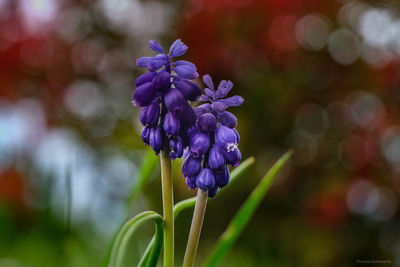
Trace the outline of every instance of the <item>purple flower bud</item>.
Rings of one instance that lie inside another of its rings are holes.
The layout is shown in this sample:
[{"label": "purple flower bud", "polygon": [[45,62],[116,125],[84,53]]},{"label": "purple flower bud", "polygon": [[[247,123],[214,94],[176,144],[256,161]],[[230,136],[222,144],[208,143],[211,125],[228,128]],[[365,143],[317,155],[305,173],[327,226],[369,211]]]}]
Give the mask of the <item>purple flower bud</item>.
[{"label": "purple flower bud", "polygon": [[179,60],[174,63],[177,66],[181,66],[183,65],[188,66],[192,68],[196,69],[195,63],[194,65],[192,62],[191,62],[184,60]]},{"label": "purple flower bud", "polygon": [[150,104],[156,92],[156,90],[151,82],[150,82],[143,84],[136,89],[134,93],[133,100],[133,105],[141,107],[146,106]]},{"label": "purple flower bud", "polygon": [[230,128],[234,128],[237,124],[237,120],[235,116],[230,112],[226,111],[225,111],[218,115],[221,124],[226,126]]},{"label": "purple flower bud", "polygon": [[194,79],[198,77],[199,76],[196,70],[196,69],[186,65],[179,65],[181,66],[176,66],[174,69],[175,71],[181,78],[186,79]]},{"label": "purple flower bud", "polygon": [[232,88],[233,87],[233,83],[231,81],[227,81],[223,80],[224,81],[221,81],[216,92],[216,97],[217,99],[225,97],[229,92]]},{"label": "purple flower bud", "polygon": [[154,58],[152,57],[142,57],[136,60],[136,65],[139,67],[146,67],[150,61]]},{"label": "purple flower bud", "polygon": [[236,167],[239,165],[241,158],[241,153],[239,149],[238,148],[234,148],[231,150],[222,150],[223,153],[226,161],[229,164],[235,167]]},{"label": "purple flower bud", "polygon": [[150,145],[153,149],[154,151],[157,156],[162,148],[162,141],[161,128],[159,127],[152,127],[150,131],[149,141]]},{"label": "purple flower bud", "polygon": [[213,102],[212,105],[212,110],[217,113],[222,113],[220,112],[226,111],[224,110],[228,107],[225,104],[219,101],[215,101],[217,102]]},{"label": "purple flower bud", "polygon": [[207,103],[200,105],[194,108],[194,111],[196,115],[196,117],[200,117],[203,114],[211,111],[211,104]]},{"label": "purple flower bud", "polygon": [[147,68],[151,71],[156,71],[162,67],[166,62],[166,56],[162,54],[159,54],[152,58],[147,65]]},{"label": "purple flower bud", "polygon": [[224,155],[223,155],[221,150],[218,146],[214,145],[210,150],[209,152],[208,163],[208,167],[212,169],[213,170],[217,170],[222,169],[225,165],[225,160]]},{"label": "purple flower bud", "polygon": [[170,74],[166,71],[162,70],[156,74],[152,80],[153,84],[154,87],[158,90],[164,90],[170,87]]},{"label": "purple flower bud", "polygon": [[164,119],[163,126],[164,131],[166,132],[168,136],[176,135],[179,133],[180,129],[180,122],[177,116],[175,115],[171,112],[167,112]]},{"label": "purple flower bud", "polygon": [[149,105],[143,108],[140,113],[140,120],[143,125],[145,125],[156,126],[158,123],[160,115],[160,104],[156,102],[154,102]]},{"label": "purple flower bud", "polygon": [[210,145],[210,140],[209,135],[201,132],[197,132],[193,137],[191,137],[189,148],[190,152],[193,156],[198,157],[206,153]]},{"label": "purple flower bud", "polygon": [[182,113],[183,110],[185,105],[187,104],[185,99],[183,95],[176,89],[174,88],[169,88],[166,93],[164,97],[165,104],[167,109],[173,113],[178,115]]},{"label": "purple flower bud", "polygon": [[143,84],[149,82],[151,82],[155,74],[155,72],[147,72],[147,73],[140,75],[136,80],[136,87],[138,87]]},{"label": "purple flower bud", "polygon": [[202,102],[208,101],[212,101],[212,99],[206,95],[202,94],[199,99],[199,101],[204,101]]},{"label": "purple flower bud", "polygon": [[225,165],[223,169],[214,172],[215,182],[216,180],[216,185],[221,188],[225,186],[229,183],[230,176],[229,171],[226,165]]},{"label": "purple flower bud", "polygon": [[209,189],[208,193],[208,197],[211,198],[215,197],[218,191],[218,186],[214,186],[213,188]]},{"label": "purple flower bud", "polygon": [[186,184],[187,184],[189,188],[194,190],[196,187],[196,177],[187,177],[186,180]]},{"label": "purple flower bud", "polygon": [[213,174],[211,170],[207,168],[205,168],[201,170],[197,177],[196,182],[197,187],[198,187],[204,191],[211,189],[215,187],[215,179]]},{"label": "purple flower bud", "polygon": [[185,54],[186,51],[188,47],[179,39],[172,44],[170,48],[169,53],[171,56],[172,57],[178,57],[184,54]]},{"label": "purple flower bud", "polygon": [[157,52],[164,53],[164,51],[160,44],[157,42],[153,40],[150,40],[149,43],[149,47],[153,50]]},{"label": "purple flower bud", "polygon": [[170,151],[169,154],[172,160],[182,157],[183,153],[183,145],[180,136],[175,136],[169,140],[169,147]]},{"label": "purple flower bud", "polygon": [[198,125],[201,130],[205,132],[211,132],[215,130],[217,125],[217,120],[213,114],[209,113],[204,113],[206,114],[201,115],[198,120]]},{"label": "purple flower bud", "polygon": [[141,132],[141,137],[145,145],[149,145],[150,144],[149,142],[150,130],[151,128],[147,126],[145,128],[144,126]]},{"label": "purple flower bud", "polygon": [[200,171],[201,169],[201,165],[202,157],[196,158],[189,154],[185,159],[183,164],[182,167],[182,174],[186,177],[196,177]]},{"label": "purple flower bud", "polygon": [[228,107],[235,106],[240,106],[244,101],[244,99],[240,96],[236,95],[225,99],[220,99],[219,101],[223,103]]},{"label": "purple flower bud", "polygon": [[210,75],[207,74],[203,76],[203,81],[209,88],[213,90],[214,89],[214,85],[212,79]]},{"label": "purple flower bud", "polygon": [[231,148],[232,147],[236,147],[237,145],[237,141],[236,136],[233,130],[232,129],[222,125],[217,129],[215,136],[216,145],[217,143],[223,150],[227,150]]},{"label": "purple flower bud", "polygon": [[205,91],[205,93],[209,98],[214,99],[215,95],[214,91],[210,90],[209,88],[205,88],[204,93]]},{"label": "purple flower bud", "polygon": [[200,88],[197,84],[196,84],[184,79],[174,83],[175,87],[182,93],[185,98],[191,101],[195,101],[201,94],[202,92]]},{"label": "purple flower bud", "polygon": [[186,127],[188,127],[193,126],[196,120],[196,115],[192,107],[187,103],[185,103],[182,113],[179,115],[181,122],[181,124],[185,126]]}]

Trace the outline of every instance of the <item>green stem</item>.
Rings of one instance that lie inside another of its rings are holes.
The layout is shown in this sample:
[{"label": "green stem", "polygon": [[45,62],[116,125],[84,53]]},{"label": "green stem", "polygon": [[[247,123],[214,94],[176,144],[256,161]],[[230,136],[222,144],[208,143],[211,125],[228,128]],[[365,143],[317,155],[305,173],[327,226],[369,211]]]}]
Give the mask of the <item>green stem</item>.
[{"label": "green stem", "polygon": [[197,194],[197,198],[195,207],[189,236],[185,254],[184,258],[183,267],[192,267],[194,263],[195,258],[198,244],[201,232],[203,221],[207,203],[208,191],[204,192],[198,188]]},{"label": "green stem", "polygon": [[172,179],[171,164],[171,160],[167,153],[161,150],[161,164],[162,186],[163,207],[164,227],[164,267],[174,267],[174,221],[173,208],[174,204],[173,199],[173,188]]}]

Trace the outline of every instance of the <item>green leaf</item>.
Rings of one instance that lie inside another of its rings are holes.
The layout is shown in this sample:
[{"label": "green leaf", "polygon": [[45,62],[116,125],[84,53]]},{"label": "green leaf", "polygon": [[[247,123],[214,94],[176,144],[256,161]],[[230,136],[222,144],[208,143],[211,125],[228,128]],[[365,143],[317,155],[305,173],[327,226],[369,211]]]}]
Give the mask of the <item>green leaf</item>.
[{"label": "green leaf", "polygon": [[108,267],[120,267],[123,260],[127,252],[127,249],[130,238],[143,223],[151,221],[155,223],[155,230],[154,241],[153,245],[147,253],[148,254],[146,258],[141,260],[139,266],[155,266],[157,262],[160,255],[163,243],[163,219],[161,215],[152,211],[146,211],[139,214],[133,218],[129,220],[123,225],[113,244]]},{"label": "green leaf", "polygon": [[272,183],[281,169],[290,157],[293,151],[289,151],[281,157],[266,174],[236,214],[229,224],[227,228],[214,247],[204,266],[216,266],[219,262],[232,246],[235,242],[252,217],[262,200],[265,196]]},{"label": "green leaf", "polygon": [[159,159],[154,153],[152,149],[148,149],[145,156],[141,167],[139,171],[135,180],[136,180],[131,189],[126,204],[128,214],[132,209],[137,198],[144,188],[151,176],[155,168],[158,163]]},{"label": "green leaf", "polygon": [[[231,184],[247,170],[255,161],[255,160],[252,156],[244,161],[237,167],[231,172],[230,183]],[[186,209],[192,208],[195,204],[196,200],[196,196],[179,202],[174,206],[174,219],[176,219],[181,212]],[[148,256],[154,243],[153,244],[154,236],[153,238],[150,242],[145,252],[141,261],[144,261]],[[225,191],[226,187],[223,188],[223,189],[218,192],[217,196],[224,191]]]}]

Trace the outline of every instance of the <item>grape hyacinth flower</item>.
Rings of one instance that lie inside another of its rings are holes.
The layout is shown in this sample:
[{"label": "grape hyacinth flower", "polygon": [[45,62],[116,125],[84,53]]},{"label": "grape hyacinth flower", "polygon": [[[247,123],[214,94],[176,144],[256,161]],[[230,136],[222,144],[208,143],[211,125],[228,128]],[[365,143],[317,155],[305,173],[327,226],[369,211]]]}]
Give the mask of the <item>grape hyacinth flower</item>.
[{"label": "grape hyacinth flower", "polygon": [[187,129],[194,125],[196,118],[195,112],[187,101],[196,101],[202,92],[199,86],[189,80],[198,77],[196,67],[193,63],[184,60],[180,60],[173,62],[171,59],[184,55],[188,47],[179,39],[171,45],[168,55],[158,43],[150,40],[149,45],[151,49],[159,53],[153,57],[142,57],[136,60],[137,67],[146,67],[149,72],[143,74],[136,79],[136,89],[134,93],[132,103],[138,107],[143,107],[140,114],[140,120],[144,127],[141,134],[143,142],[147,145],[150,145],[157,155],[161,150],[165,150],[172,159],[181,157],[183,153],[183,149],[187,146],[189,141]]},{"label": "grape hyacinth flower", "polygon": [[188,186],[192,189],[199,188],[204,191],[208,191],[208,196],[212,198],[215,196],[219,188],[226,186],[229,182],[229,171],[227,165],[238,166],[241,159],[241,153],[237,146],[240,140],[240,136],[236,130],[237,120],[233,114],[225,109],[232,106],[240,106],[244,101],[242,97],[236,96],[225,98],[234,85],[231,81],[221,81],[217,89],[214,91],[214,85],[210,75],[203,75],[203,81],[209,87],[204,90],[205,94],[200,96],[200,101],[208,102],[199,106],[194,109],[197,119],[194,127],[189,129],[188,134],[190,140],[188,149],[185,153],[185,159],[182,168],[182,172]]}]

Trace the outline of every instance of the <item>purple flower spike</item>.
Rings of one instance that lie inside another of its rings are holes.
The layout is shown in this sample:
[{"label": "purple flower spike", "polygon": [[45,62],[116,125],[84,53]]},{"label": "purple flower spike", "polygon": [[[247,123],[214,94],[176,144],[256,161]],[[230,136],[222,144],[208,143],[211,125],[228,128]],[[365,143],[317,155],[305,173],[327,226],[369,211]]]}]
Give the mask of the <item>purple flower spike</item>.
[{"label": "purple flower spike", "polygon": [[197,187],[198,187],[204,191],[211,189],[215,187],[215,178],[211,170],[207,168],[205,168],[201,170],[197,177],[196,182]]},{"label": "purple flower spike", "polygon": [[213,170],[217,170],[221,169],[225,166],[225,159],[223,154],[219,147],[214,145],[210,150],[209,153],[208,162],[208,166]]},{"label": "purple flower spike", "polygon": [[143,125],[157,126],[159,120],[160,114],[160,104],[156,102],[154,102],[149,105],[143,108],[141,112],[140,113],[140,120]]},{"label": "purple flower spike", "polygon": [[143,127],[143,128],[141,132],[141,137],[145,145],[149,145],[150,143],[149,144],[150,131],[150,127],[147,126]]},{"label": "purple flower spike", "polygon": [[180,122],[177,116],[175,115],[171,112],[167,112],[167,113],[165,116],[163,124],[163,128],[164,130],[167,134],[169,136],[177,135],[179,133],[180,129]]},{"label": "purple flower spike", "polygon": [[149,82],[151,82],[155,74],[155,72],[149,72],[144,74],[143,74],[139,76],[136,80],[136,87],[138,87],[143,84]]},{"label": "purple flower spike", "polygon": [[241,158],[241,153],[239,149],[238,148],[234,148],[234,149],[226,151],[227,150],[224,150],[222,151],[224,155],[226,162],[234,167],[236,167],[239,165]]},{"label": "purple flower spike", "polygon": [[202,92],[199,86],[198,85],[187,80],[181,80],[179,81],[174,83],[175,87],[182,93],[185,98],[191,101],[195,101],[201,94]]},{"label": "purple flower spike", "polygon": [[155,153],[157,156],[162,148],[162,141],[161,128],[159,127],[153,127],[155,128],[151,128],[150,132],[149,141],[150,145],[155,152]]},{"label": "purple flower spike", "polygon": [[198,125],[200,129],[201,130],[208,133],[214,131],[216,128],[217,124],[217,120],[215,116],[213,114],[209,113],[205,113],[198,118]]},{"label": "purple flower spike", "polygon": [[157,90],[164,90],[170,87],[170,74],[166,71],[162,70],[156,74],[152,80],[152,82],[154,86]]},{"label": "purple flower spike", "polygon": [[225,186],[229,183],[230,176],[229,171],[226,165],[225,166],[224,168],[225,169],[214,172],[215,182],[216,180],[216,185],[221,188]]},{"label": "purple flower spike", "polygon": [[199,157],[206,153],[209,148],[210,144],[210,140],[209,135],[201,132],[198,132],[191,138],[189,148],[191,154],[195,157]]},{"label": "purple flower spike", "polygon": [[164,53],[164,50],[163,49],[159,43],[153,40],[150,40],[149,42],[149,46],[152,50],[160,53]]},{"label": "purple flower spike", "polygon": [[201,169],[201,163],[202,159],[201,157],[197,158],[196,158],[191,155],[190,155],[186,157],[184,162],[182,166],[182,172],[185,177],[196,177],[200,171]]},{"label": "purple flower spike", "polygon": [[226,111],[225,111],[220,114],[219,113],[219,118],[221,122],[221,124],[226,126],[230,128],[234,128],[237,124],[237,120],[235,116],[230,112]]},{"label": "purple flower spike", "polygon": [[216,143],[221,146],[224,150],[228,150],[229,148],[233,146],[236,147],[237,143],[236,135],[233,130],[225,126],[221,125],[217,130],[215,136]]},{"label": "purple flower spike", "polygon": [[187,104],[185,99],[183,95],[177,89],[173,88],[169,88],[165,95],[164,99],[165,103],[167,109],[175,114],[181,114],[184,108],[185,104]]},{"label": "purple flower spike", "polygon": [[198,77],[199,76],[196,70],[196,69],[186,65],[182,65],[175,67],[175,71],[181,78],[186,79],[194,79]]},{"label": "purple flower spike", "polygon": [[189,188],[194,190],[196,187],[196,177],[187,177],[186,180],[186,184],[187,184]]},{"label": "purple flower spike", "polygon": [[141,107],[149,105],[153,99],[154,96],[156,92],[156,90],[152,83],[150,82],[143,84],[137,88],[135,92],[134,93],[133,100],[133,104],[136,106]]}]

